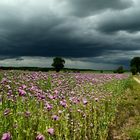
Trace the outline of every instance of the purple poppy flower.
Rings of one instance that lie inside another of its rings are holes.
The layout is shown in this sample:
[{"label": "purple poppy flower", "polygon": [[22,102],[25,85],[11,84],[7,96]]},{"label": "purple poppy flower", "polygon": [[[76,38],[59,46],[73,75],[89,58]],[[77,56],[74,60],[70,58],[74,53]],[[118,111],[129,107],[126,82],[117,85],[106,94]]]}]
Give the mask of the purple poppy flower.
[{"label": "purple poppy flower", "polygon": [[53,115],[52,118],[54,120],[58,120],[60,118],[56,115]]},{"label": "purple poppy flower", "polygon": [[22,85],[21,88],[24,89],[28,86],[25,85]]},{"label": "purple poppy flower", "polygon": [[24,96],[26,93],[27,92],[21,89],[17,90],[19,91],[19,95],[22,96]]},{"label": "purple poppy flower", "polygon": [[49,95],[48,98],[52,100],[53,99],[55,98],[51,95]]},{"label": "purple poppy flower", "polygon": [[54,93],[57,94],[60,92],[57,90],[55,90]]},{"label": "purple poppy flower", "polygon": [[40,95],[42,94],[39,95],[40,99],[45,99],[46,96],[44,95]]},{"label": "purple poppy flower", "polygon": [[62,105],[64,107],[68,106],[67,105],[65,101],[60,101],[60,105]]},{"label": "purple poppy flower", "polygon": [[45,137],[41,134],[39,134],[36,138],[36,140],[45,140]]},{"label": "purple poppy flower", "polygon": [[47,132],[51,135],[54,135],[54,129],[53,128],[49,128]]},{"label": "purple poppy flower", "polygon": [[2,140],[11,140],[11,135],[8,131],[8,133],[4,133],[1,139]]},{"label": "purple poppy flower", "polygon": [[46,103],[44,108],[48,110],[49,111],[53,108],[52,105],[51,105],[48,103]]}]

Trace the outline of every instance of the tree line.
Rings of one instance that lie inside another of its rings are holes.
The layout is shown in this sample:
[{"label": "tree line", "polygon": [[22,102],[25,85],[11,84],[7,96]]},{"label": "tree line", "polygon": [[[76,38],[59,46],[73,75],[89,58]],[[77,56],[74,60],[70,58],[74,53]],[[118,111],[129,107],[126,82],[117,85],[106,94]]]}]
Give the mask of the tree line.
[{"label": "tree line", "polygon": [[[73,72],[88,71],[99,72],[99,70],[85,69],[80,69],[68,68],[64,68],[65,62],[65,60],[61,57],[56,57],[53,59],[52,68],[43,67],[45,68],[39,67],[6,67],[0,66],[0,70],[21,70],[36,71],[42,71],[46,72],[47,71],[51,71],[55,70],[56,72],[60,72],[58,71],[63,70],[64,72],[73,71]],[[129,71],[131,71],[133,75],[140,74],[140,57],[133,57],[135,58],[131,59],[130,64],[130,70],[125,70],[123,66],[119,66],[116,70],[113,71],[115,73],[121,73],[119,74]],[[109,72],[113,72],[111,71],[113,70],[100,70],[100,73]]]},{"label": "tree line", "polygon": [[[134,57],[130,62],[130,71],[131,71],[133,75],[140,73],[140,57]],[[63,58],[59,57],[55,57],[53,60],[52,66],[53,66],[56,72],[58,72],[64,68],[65,60]],[[115,71],[114,69],[114,73],[124,73],[125,71],[123,67],[124,66],[119,66]],[[101,70],[101,73],[103,73],[103,70]]]}]

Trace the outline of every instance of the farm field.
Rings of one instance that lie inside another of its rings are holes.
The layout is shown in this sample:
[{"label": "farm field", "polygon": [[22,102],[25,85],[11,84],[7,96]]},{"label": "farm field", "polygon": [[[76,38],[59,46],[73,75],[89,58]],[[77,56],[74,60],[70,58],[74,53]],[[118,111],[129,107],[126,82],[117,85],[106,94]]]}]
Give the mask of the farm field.
[{"label": "farm field", "polygon": [[[72,140],[103,140],[112,139],[118,136],[122,138],[121,134],[123,130],[123,138],[130,137],[133,139],[136,133],[138,139],[139,137],[139,132],[136,120],[139,121],[138,115],[139,115],[138,107],[139,99],[138,89],[139,85],[127,74],[104,74],[82,73],[56,73],[50,72],[46,73],[40,72],[14,71],[1,71],[0,74],[0,121],[0,138],[3,140]],[[122,124],[127,119],[126,114],[128,118],[133,117],[135,125],[131,126],[128,128],[133,128],[135,126],[136,132],[131,131],[131,129],[127,130],[125,128]],[[126,103],[134,103],[134,101],[128,100],[128,96],[134,98],[135,95],[135,104],[132,106],[137,108],[130,108],[128,109]],[[127,109],[131,112],[130,114],[128,113],[123,114]],[[137,93],[133,90],[137,88]],[[120,133],[119,128],[123,129]],[[135,112],[131,111],[135,109]],[[117,112],[120,111],[120,114]]]}]

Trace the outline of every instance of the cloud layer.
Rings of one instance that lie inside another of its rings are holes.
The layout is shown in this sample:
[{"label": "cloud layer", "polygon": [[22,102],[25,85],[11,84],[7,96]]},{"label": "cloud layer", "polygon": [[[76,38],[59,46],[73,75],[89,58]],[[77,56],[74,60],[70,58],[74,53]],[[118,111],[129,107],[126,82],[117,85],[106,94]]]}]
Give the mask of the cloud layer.
[{"label": "cloud layer", "polygon": [[[119,65],[123,65],[128,67],[130,59],[135,56],[139,56],[140,46],[140,31],[139,8],[140,4],[138,0],[107,0],[109,1],[101,0],[60,0],[62,1],[54,0],[42,0],[38,1],[32,0],[0,0],[0,64],[2,65],[12,63],[16,65],[17,61],[21,61],[18,59],[20,58],[24,59],[19,63],[25,65],[25,62],[29,64],[36,65],[40,66],[39,60],[43,58],[45,60],[49,58],[51,61],[53,57],[57,56],[61,56],[67,59],[67,67],[71,67],[73,62],[73,67],[78,65],[79,68],[84,68],[86,64],[88,68],[98,68],[98,64],[100,68],[108,68],[108,69],[116,67]],[[34,58],[38,63],[33,64]],[[48,65],[44,63],[44,67]],[[25,59],[26,61],[22,61]]]}]

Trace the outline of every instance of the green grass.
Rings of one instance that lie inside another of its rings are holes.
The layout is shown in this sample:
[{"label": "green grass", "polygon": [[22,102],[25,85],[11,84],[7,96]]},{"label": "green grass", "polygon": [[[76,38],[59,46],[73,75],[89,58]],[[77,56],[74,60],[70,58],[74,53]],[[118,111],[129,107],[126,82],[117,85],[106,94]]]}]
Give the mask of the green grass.
[{"label": "green grass", "polygon": [[140,140],[140,105],[140,84],[135,81],[131,79],[129,83],[128,87],[124,94],[121,96],[121,100],[119,104],[118,103],[117,111],[115,119],[111,125],[110,126],[110,139],[122,139],[126,140],[127,139],[136,140]]}]

